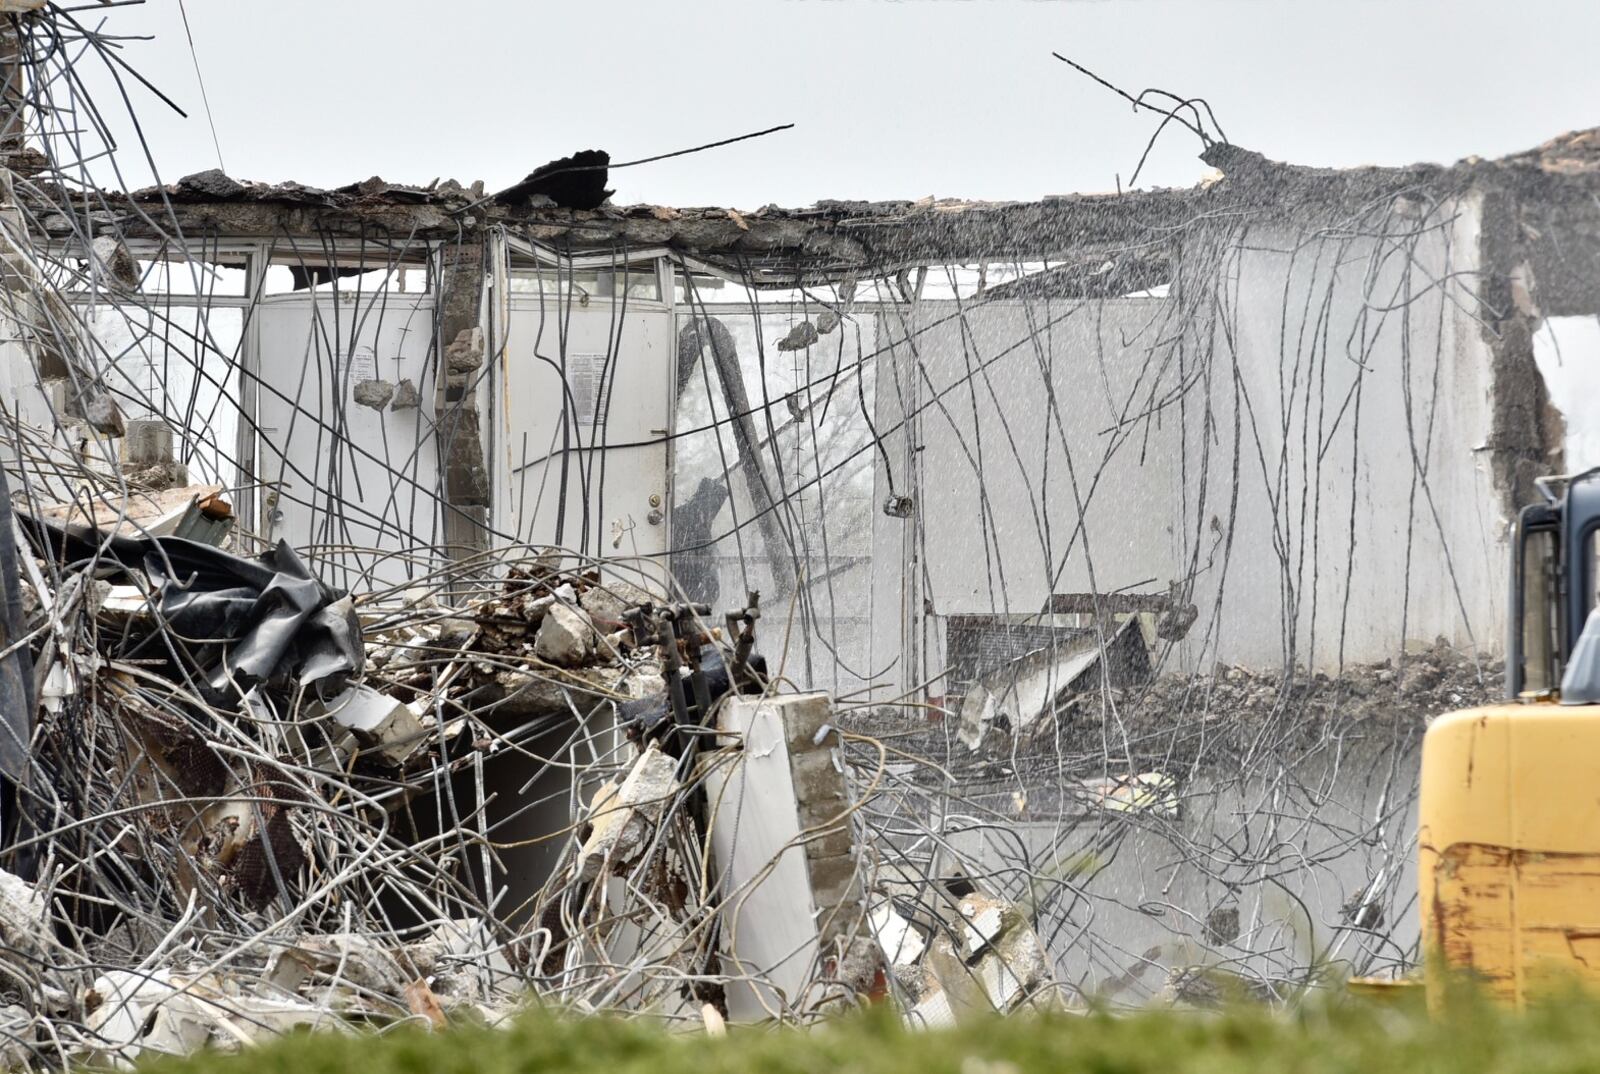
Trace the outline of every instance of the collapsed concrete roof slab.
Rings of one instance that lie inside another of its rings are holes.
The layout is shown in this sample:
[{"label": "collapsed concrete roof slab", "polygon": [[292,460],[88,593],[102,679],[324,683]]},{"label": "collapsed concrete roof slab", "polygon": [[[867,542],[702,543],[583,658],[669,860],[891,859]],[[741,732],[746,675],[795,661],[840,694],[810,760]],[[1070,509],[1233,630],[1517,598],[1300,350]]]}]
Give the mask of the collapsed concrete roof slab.
[{"label": "collapsed concrete roof slab", "polygon": [[82,225],[61,210],[69,205],[82,222],[134,238],[169,240],[177,235],[283,239],[345,237],[375,241],[466,241],[496,225],[565,255],[617,253],[663,248],[760,285],[794,285],[853,275],[881,275],[920,265],[1012,261],[1098,262],[1134,255],[1146,262],[1164,259],[1173,236],[1211,221],[1244,217],[1254,222],[1288,221],[1324,225],[1399,197],[1428,200],[1486,188],[1514,194],[1526,226],[1530,265],[1549,313],[1597,311],[1588,282],[1600,275],[1600,129],[1569,133],[1530,150],[1493,161],[1471,158],[1455,163],[1328,170],[1281,163],[1234,145],[1216,142],[1200,154],[1223,178],[1191,188],[1057,196],[1033,202],[993,202],[927,198],[916,201],[823,201],[805,209],[603,205],[594,211],[507,204],[450,180],[417,186],[372,179],[326,190],[294,182],[270,184],[237,180],[213,169],[129,194],[41,187],[25,191],[46,231],[64,239]]}]

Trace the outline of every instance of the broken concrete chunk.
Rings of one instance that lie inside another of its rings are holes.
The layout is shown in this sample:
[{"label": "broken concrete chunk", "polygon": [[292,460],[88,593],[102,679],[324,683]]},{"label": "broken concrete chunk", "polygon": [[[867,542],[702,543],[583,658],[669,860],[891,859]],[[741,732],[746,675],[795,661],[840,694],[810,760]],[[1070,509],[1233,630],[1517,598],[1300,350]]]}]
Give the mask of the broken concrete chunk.
[{"label": "broken concrete chunk", "polygon": [[461,330],[452,342],[447,345],[445,353],[448,373],[469,373],[481,367],[484,355],[484,337],[480,327],[474,326]]},{"label": "broken concrete chunk", "polygon": [[957,906],[964,925],[955,945],[949,936],[939,935],[929,948],[925,964],[925,983],[918,1008],[928,1005],[925,1014],[961,1018],[996,1011],[1004,1013],[1017,1009],[1050,980],[1050,965],[1045,948],[1023,913],[1010,903],[976,891],[963,897]]},{"label": "broken concrete chunk", "polygon": [[997,941],[1008,926],[1005,916],[1009,906],[1000,901],[978,893],[973,893],[962,898],[959,905],[960,912],[967,922],[962,939],[966,956],[971,957]]},{"label": "broken concrete chunk", "polygon": [[897,969],[913,965],[922,957],[927,945],[921,934],[886,900],[873,907],[869,915],[869,921],[880,948],[891,965]]},{"label": "broken concrete chunk", "polygon": [[579,604],[592,618],[594,622],[608,628],[614,628],[625,623],[624,616],[629,611],[652,602],[654,598],[650,593],[636,585],[622,580],[616,579],[602,582],[585,590],[580,599]]},{"label": "broken concrete chunk", "polygon": [[1021,912],[1009,903],[978,892],[961,898],[958,909],[967,923],[962,938],[966,958],[991,1007],[1003,1013],[1012,1010],[1028,995],[1049,978],[1049,963],[1042,943]]},{"label": "broken concrete chunk", "polygon": [[199,1049],[210,1039],[210,1031],[184,1014],[164,1009],[164,1001],[172,999],[176,993],[166,972],[158,970],[145,974],[116,970],[97,977],[83,998],[88,1027],[99,1040],[94,1058],[121,1069],[132,1069],[135,1060],[146,1050],[182,1054]]},{"label": "broken concrete chunk", "polygon": [[155,612],[149,596],[138,587],[130,585],[110,586],[99,602],[96,614],[100,620],[114,626],[123,626],[134,620],[147,618]]},{"label": "broken concrete chunk", "polygon": [[1002,1013],[1012,1011],[1049,977],[1049,964],[1042,944],[1034,930],[1024,923],[1010,929],[1000,938],[993,951],[981,958],[975,968],[978,979],[994,1008]]},{"label": "broken concrete chunk", "polygon": [[27,1070],[34,1055],[34,1049],[31,1045],[38,1037],[33,1015],[23,1006],[14,1003],[0,1006],[0,1067],[6,1070]]},{"label": "broken concrete chunk", "polygon": [[1148,652],[1136,617],[1129,617],[1104,644],[1103,656],[1099,637],[1093,632],[1063,639],[1063,643],[1042,648],[983,673],[965,695],[960,709],[958,737],[969,750],[979,751],[992,727],[1007,730],[1012,742],[1029,733],[1037,723],[1053,717],[1061,704],[1074,695],[1097,688],[1103,676],[1115,687],[1138,682],[1148,677]]},{"label": "broken concrete chunk", "polygon": [[604,871],[623,872],[636,861],[648,846],[660,817],[677,789],[676,760],[653,745],[641,754],[621,784],[609,781],[598,789],[591,800],[589,821],[590,833],[579,851],[577,869],[580,879],[594,879]]},{"label": "broken concrete chunk", "polygon": [[[361,933],[334,933],[326,935],[301,937],[274,957],[277,964],[287,960],[299,962],[309,976],[320,976],[382,993],[393,994],[411,977],[391,952],[375,939]],[[274,966],[275,975],[281,978],[289,976],[289,971]]]},{"label": "broken concrete chunk", "polygon": [[905,1021],[909,1028],[934,1030],[951,1028],[956,1025],[956,1017],[945,991],[936,984],[927,989],[917,1003],[906,1014]]},{"label": "broken concrete chunk", "polygon": [[24,951],[38,951],[50,934],[47,925],[47,906],[44,898],[33,886],[8,871],[0,870],[0,936],[8,947]]},{"label": "broken concrete chunk", "polygon": [[326,704],[326,711],[338,726],[352,732],[363,747],[374,752],[391,765],[399,765],[427,738],[428,732],[417,712],[409,705],[364,685],[358,685],[350,688]]},{"label": "broken concrete chunk", "polygon": [[[612,779],[601,785],[592,796],[589,807],[590,834],[580,849],[577,868],[579,879],[592,879],[600,875],[610,857],[625,862],[628,853],[641,844],[648,831],[647,822],[633,811],[627,809],[617,802],[618,783]],[[616,853],[618,847],[624,847],[624,853]]]},{"label": "broken concrete chunk", "polygon": [[138,264],[126,244],[117,236],[103,235],[94,239],[91,245],[93,257],[105,280],[117,287],[131,290],[137,288],[141,282]]},{"label": "broken concrete chunk", "polygon": [[369,407],[375,410],[381,410],[388,405],[395,392],[395,385],[383,380],[360,381],[354,385],[352,394],[354,402],[360,405]]},{"label": "broken concrete chunk", "polygon": [[491,702],[495,713],[506,718],[524,719],[570,713],[572,704],[584,712],[608,700],[639,700],[660,695],[661,681],[658,664],[645,663],[636,668],[600,666],[580,667],[557,673],[544,669],[522,668],[491,671],[500,695]]},{"label": "broken concrete chunk", "polygon": [[816,329],[819,334],[825,335],[832,332],[840,323],[840,315],[832,310],[825,310],[816,318]]},{"label": "broken concrete chunk", "polygon": [[100,434],[118,437],[125,435],[126,427],[123,415],[116,403],[102,386],[87,384],[82,391],[69,398],[67,409],[69,416],[80,418]]},{"label": "broken concrete chunk", "polygon": [[581,604],[570,583],[564,583],[558,587],[553,592],[526,602],[522,607],[523,618],[529,625],[537,625],[541,623],[552,608],[558,606],[569,606]]},{"label": "broken concrete chunk", "polygon": [[99,976],[81,998],[87,1024],[93,1035],[88,1058],[97,1063],[131,1071],[140,1059],[192,1053],[208,1046],[237,1047],[303,1026],[340,1027],[330,1011],[301,1001],[272,999],[244,994],[214,978],[184,979],[160,969],[151,971],[111,970]]},{"label": "broken concrete chunk", "polygon": [[179,193],[201,196],[208,199],[227,200],[241,195],[247,190],[244,185],[228,176],[219,169],[209,169],[204,171],[185,176],[179,179],[176,185]]},{"label": "broken concrete chunk", "polygon": [[175,460],[173,426],[163,420],[137,419],[128,422],[125,436],[120,447],[120,457],[125,466],[141,468],[170,464]]},{"label": "broken concrete chunk", "polygon": [[532,576],[536,578],[547,575],[560,573],[564,566],[566,555],[564,550],[555,546],[542,546],[533,552],[531,568]]},{"label": "broken concrete chunk", "polygon": [[595,635],[593,626],[587,614],[581,610],[555,602],[549,608],[540,625],[535,644],[535,654],[540,660],[563,667],[576,667],[588,663],[594,653]]},{"label": "broken concrete chunk", "polygon": [[1276,997],[1272,987],[1264,980],[1248,977],[1228,969],[1216,966],[1179,966],[1170,969],[1165,983],[1156,997],[1156,1003],[1204,1009],[1217,1009],[1242,1002],[1271,1003]]},{"label": "broken concrete chunk", "polygon": [[777,343],[778,351],[792,351],[804,349],[817,342],[819,338],[817,328],[808,321],[801,321],[793,327],[785,337]]},{"label": "broken concrete chunk", "polygon": [[446,1001],[483,1002],[518,991],[522,983],[488,925],[481,918],[470,917],[441,921],[424,940],[406,947],[400,954],[406,968],[428,980],[434,993]]},{"label": "broken concrete chunk", "polygon": [[419,408],[420,398],[417,387],[411,379],[407,378],[401,380],[396,387],[390,407],[391,410],[396,411]]}]

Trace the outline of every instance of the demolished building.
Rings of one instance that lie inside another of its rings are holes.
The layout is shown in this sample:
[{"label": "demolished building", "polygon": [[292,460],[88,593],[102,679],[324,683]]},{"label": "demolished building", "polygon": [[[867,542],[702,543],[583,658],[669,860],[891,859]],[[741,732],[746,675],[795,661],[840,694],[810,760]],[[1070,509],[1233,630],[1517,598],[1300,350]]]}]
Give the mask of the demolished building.
[{"label": "demolished building", "polygon": [[557,205],[531,188],[370,180],[335,189],[248,182],[210,171],[130,194],[85,182],[82,135],[59,106],[59,34],[103,52],[93,33],[44,11],[18,19],[4,196],[4,469],[17,517],[7,572],[4,851],[0,894],[37,936],[5,963],[7,1057],[48,1066],[237,1043],[298,1025],[497,1018],[531,1000],[719,1026],[724,1019],[805,1022],[854,1002],[888,998],[923,1025],[995,1009],[1192,997],[1191,982],[1225,971],[1277,1001],[1316,985],[1331,963],[1360,974],[1413,965],[1413,754],[1425,718],[1496,689],[1507,520],[1565,460],[1567,433],[1545,387],[1534,337],[1545,318],[1587,316],[1600,252],[1600,135],[1584,131],[1502,160],[1336,172],[1284,164],[1207,136],[1199,187],[1015,202],[826,202],[806,210]]}]

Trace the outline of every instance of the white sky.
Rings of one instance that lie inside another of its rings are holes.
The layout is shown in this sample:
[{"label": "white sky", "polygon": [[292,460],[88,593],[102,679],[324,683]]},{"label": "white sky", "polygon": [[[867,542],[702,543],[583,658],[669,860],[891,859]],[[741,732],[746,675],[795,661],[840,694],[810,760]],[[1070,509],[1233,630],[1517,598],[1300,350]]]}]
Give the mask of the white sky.
[{"label": "white sky", "polygon": [[[1130,90],[1153,86],[1210,99],[1231,140],[1283,160],[1334,166],[1498,155],[1533,145],[1563,130],[1600,124],[1599,0],[596,0],[185,0],[227,170],[236,177],[335,185],[379,174],[392,181],[425,182],[439,175],[504,187],[540,163],[585,147],[602,148],[624,161],[790,121],[797,129],[717,151],[614,173],[615,200],[756,207],[837,198],[948,196],[1014,198],[1110,189],[1128,176],[1156,123],[1049,56],[1059,50]],[[149,0],[144,6],[80,12],[117,32],[155,36],[125,44],[127,60],[191,112],[185,121],[135,87],[139,114],[164,180],[217,164],[176,0]],[[1189,185],[1201,172],[1192,135],[1170,126],[1140,185]],[[149,180],[133,153],[123,153],[131,184]],[[112,87],[98,72],[88,82],[100,101]]]}]

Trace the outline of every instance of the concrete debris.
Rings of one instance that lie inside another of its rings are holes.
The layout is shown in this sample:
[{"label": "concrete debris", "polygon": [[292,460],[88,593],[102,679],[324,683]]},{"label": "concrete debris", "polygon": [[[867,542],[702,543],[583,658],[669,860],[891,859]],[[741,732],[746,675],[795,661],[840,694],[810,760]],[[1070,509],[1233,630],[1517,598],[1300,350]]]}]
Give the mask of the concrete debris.
[{"label": "concrete debris", "polygon": [[625,625],[627,613],[635,609],[652,603],[655,599],[652,594],[637,585],[621,579],[607,579],[587,586],[578,602],[596,625],[604,629],[612,630]]},{"label": "concrete debris", "polygon": [[1277,997],[1270,982],[1252,978],[1228,969],[1216,966],[1180,966],[1170,969],[1157,1001],[1167,1005],[1213,1010],[1243,1002],[1270,1003]]},{"label": "concrete debris", "polygon": [[974,894],[963,897],[958,908],[966,923],[962,935],[962,945],[964,953],[969,958],[977,955],[998,940],[1007,927],[1005,915],[1009,907],[998,901],[979,894]]},{"label": "concrete debris", "polygon": [[411,409],[417,409],[420,405],[420,395],[414,382],[409,377],[399,381],[395,389],[390,408],[393,412]]},{"label": "concrete debris", "polygon": [[907,1015],[913,1025],[941,1026],[998,1012],[1007,1013],[1030,1003],[1051,981],[1050,963],[1038,934],[1014,905],[976,891],[959,898],[950,930],[936,937],[925,955],[916,1004]]},{"label": "concrete debris", "polygon": [[980,750],[991,729],[1000,729],[1013,738],[1029,737],[1039,725],[1052,723],[1055,713],[1075,696],[1097,690],[1105,683],[1121,689],[1148,680],[1150,673],[1148,653],[1136,618],[1128,618],[1104,639],[1098,631],[1088,629],[1062,635],[1056,642],[986,672],[966,690],[959,711],[959,739],[970,750]]},{"label": "concrete debris", "polygon": [[417,711],[418,702],[407,703],[398,701],[364,685],[355,685],[326,704],[326,713],[337,725],[351,732],[364,749],[371,750],[389,764],[400,765],[421,746],[430,730],[424,720],[426,713]]},{"label": "concrete debris", "polygon": [[113,437],[125,436],[126,425],[123,413],[115,401],[101,385],[86,382],[79,390],[68,397],[66,411],[68,415],[81,420],[96,432]]},{"label": "concrete debris", "polygon": [[137,262],[125,243],[117,236],[103,235],[95,238],[90,246],[97,268],[113,287],[129,290],[137,289],[140,284],[140,270]]},{"label": "concrete debris", "polygon": [[841,321],[840,315],[832,310],[825,310],[816,318],[815,325],[816,331],[822,336],[830,333],[837,328]]},{"label": "concrete debris", "polygon": [[535,642],[535,655],[541,660],[563,667],[574,667],[587,663],[595,650],[595,630],[592,622],[583,610],[560,603],[552,603],[542,617]]},{"label": "concrete debris", "polygon": [[484,337],[481,328],[474,326],[460,332],[446,347],[445,354],[447,371],[452,374],[461,374],[473,372],[482,366],[484,357]]},{"label": "concrete debris", "polygon": [[409,978],[395,955],[371,936],[354,933],[340,933],[320,936],[301,937],[291,946],[277,953],[267,972],[274,983],[288,991],[297,991],[320,977],[340,985],[346,984],[375,992],[392,992]]},{"label": "concrete debris", "polygon": [[111,970],[96,978],[81,998],[93,1044],[86,1055],[93,1062],[131,1071],[141,1059],[161,1055],[184,1055],[209,1047],[233,1049],[302,1027],[335,1028],[339,1023],[330,1011],[302,1001],[247,995],[217,976],[186,979],[165,969],[146,972]]},{"label": "concrete debris", "polygon": [[669,804],[677,787],[675,760],[653,745],[642,753],[620,784],[609,782],[597,790],[590,804],[587,821],[589,832],[577,855],[577,877],[587,880],[594,879],[606,870],[624,874],[638,859],[654,834],[658,820]]},{"label": "concrete debris", "polygon": [[1303,714],[1294,722],[1301,734],[1312,735],[1334,723],[1345,727],[1420,722],[1437,713],[1491,702],[1500,698],[1504,661],[1457,648],[1441,637],[1432,642],[1408,646],[1403,657],[1374,664],[1351,664],[1336,676],[1299,667],[1289,678],[1278,672],[1219,664],[1207,674],[1163,677],[1129,699],[1134,703],[1124,707],[1125,719],[1144,727],[1201,709],[1217,733],[1254,734],[1262,722],[1285,710]]},{"label": "concrete debris", "polygon": [[917,964],[928,947],[926,941],[910,922],[900,915],[890,902],[881,902],[870,911],[870,920],[875,937],[887,960],[897,971]]},{"label": "concrete debris", "polygon": [[35,887],[8,871],[0,870],[0,939],[8,948],[37,954],[49,948],[48,909],[42,896]]},{"label": "concrete debris", "polygon": [[457,1003],[482,1004],[505,1002],[519,995],[523,987],[522,978],[487,923],[482,918],[458,918],[439,922],[423,940],[404,948],[402,962],[429,983],[435,994],[450,1005]]},{"label": "concrete debris", "polygon": [[[89,500],[47,505],[39,510],[40,518],[63,525],[84,525],[121,536],[177,536],[217,545],[231,529],[233,512],[222,486],[213,484],[177,487],[148,492],[130,490]],[[164,425],[166,452],[171,450],[170,429]]]},{"label": "concrete debris", "polygon": [[782,352],[802,350],[816,343],[819,337],[817,327],[808,321],[800,321],[777,343],[777,349]]},{"label": "concrete debris", "polygon": [[924,995],[906,1012],[905,1021],[911,1028],[935,1030],[954,1028],[957,1024],[956,1014],[945,991],[935,982],[929,987]]},{"label": "concrete debris", "polygon": [[380,380],[368,380],[355,383],[352,389],[352,399],[356,404],[380,411],[387,407],[395,394],[395,386],[388,381]]}]

